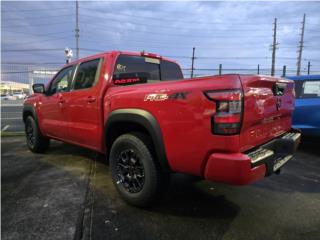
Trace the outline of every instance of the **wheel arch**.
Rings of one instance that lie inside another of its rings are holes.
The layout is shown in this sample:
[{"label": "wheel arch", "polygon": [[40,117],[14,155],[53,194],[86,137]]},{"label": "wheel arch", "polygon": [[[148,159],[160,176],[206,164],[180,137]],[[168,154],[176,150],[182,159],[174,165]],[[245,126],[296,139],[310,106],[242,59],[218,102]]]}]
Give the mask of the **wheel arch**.
[{"label": "wheel arch", "polygon": [[119,109],[111,112],[105,124],[104,137],[104,143],[106,147],[107,155],[109,155],[109,151],[115,139],[122,134],[134,131],[142,132],[147,134],[151,139],[157,159],[162,169],[162,170],[170,172],[170,167],[166,155],[165,148],[160,126],[155,118],[151,113],[141,109]]},{"label": "wheel arch", "polygon": [[43,134],[39,124],[38,118],[36,110],[34,106],[30,104],[27,104],[23,106],[23,114],[22,112],[23,118],[23,119],[24,124],[28,116],[32,116],[36,123],[41,133],[42,134]]},{"label": "wheel arch", "polygon": [[35,120],[37,123],[37,115],[33,105],[24,105],[23,108],[23,122],[25,122],[28,116],[32,116]]}]

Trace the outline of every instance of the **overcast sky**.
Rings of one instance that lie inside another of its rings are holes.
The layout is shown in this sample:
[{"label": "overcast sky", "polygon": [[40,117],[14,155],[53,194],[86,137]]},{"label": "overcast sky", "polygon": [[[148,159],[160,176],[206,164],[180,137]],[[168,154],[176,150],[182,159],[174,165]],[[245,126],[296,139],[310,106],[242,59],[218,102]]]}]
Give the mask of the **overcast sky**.
[{"label": "overcast sky", "polygon": [[[297,47],[303,14],[306,13],[305,47],[303,53],[302,68],[306,68],[308,60],[311,60],[312,69],[320,71],[320,2],[105,2],[87,2],[79,1],[80,51],[81,57],[93,54],[97,52],[116,49],[139,51],[143,50],[153,52],[176,59],[185,68],[190,68],[191,63],[192,47],[196,47],[196,53],[195,68],[218,68],[219,63],[223,64],[223,68],[236,69],[255,69],[259,63],[263,69],[271,67],[271,55],[270,46],[272,42],[272,33],[274,17],[278,18],[278,44],[276,67],[280,70],[284,64],[290,70],[296,70]],[[1,18],[2,26],[1,31],[2,63],[59,63],[63,64],[65,60],[63,51],[66,46],[71,47],[75,51],[75,2],[28,2],[11,2],[1,1]],[[211,73],[212,71],[203,70],[196,73]]]}]

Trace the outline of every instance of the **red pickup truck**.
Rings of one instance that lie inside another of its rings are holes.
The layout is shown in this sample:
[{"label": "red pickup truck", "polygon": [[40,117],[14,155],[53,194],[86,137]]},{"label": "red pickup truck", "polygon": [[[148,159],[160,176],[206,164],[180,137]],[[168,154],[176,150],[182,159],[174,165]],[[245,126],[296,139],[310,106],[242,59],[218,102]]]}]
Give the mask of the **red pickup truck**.
[{"label": "red pickup truck", "polygon": [[249,184],[273,173],[278,173],[283,165],[291,159],[300,141],[300,133],[291,128],[291,116],[294,109],[294,82],[287,80],[264,76],[230,74],[219,76],[211,76],[188,79],[184,79],[179,65],[173,61],[155,54],[112,51],[88,57],[71,63],[63,67],[46,86],[42,84],[33,84],[34,94],[24,101],[23,117],[28,147],[32,152],[43,152],[49,147],[49,139],[55,139],[85,147],[105,154],[110,164],[112,179],[121,196],[132,205],[143,206],[150,204],[168,181],[171,172],[185,173],[201,177],[208,180],[240,185]]}]

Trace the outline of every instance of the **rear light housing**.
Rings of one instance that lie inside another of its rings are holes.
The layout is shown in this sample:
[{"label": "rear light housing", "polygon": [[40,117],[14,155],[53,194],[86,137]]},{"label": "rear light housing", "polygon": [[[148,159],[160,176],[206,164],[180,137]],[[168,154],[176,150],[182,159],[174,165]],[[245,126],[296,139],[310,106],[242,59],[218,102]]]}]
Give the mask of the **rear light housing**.
[{"label": "rear light housing", "polygon": [[152,53],[149,53],[142,51],[140,52],[141,56],[154,58],[161,59],[162,57],[160,55]]},{"label": "rear light housing", "polygon": [[243,93],[239,88],[234,90],[205,91],[205,94],[208,99],[216,103],[216,110],[215,114],[211,117],[211,130],[213,134],[220,135],[235,135],[240,133],[241,126],[242,122],[243,110]]}]

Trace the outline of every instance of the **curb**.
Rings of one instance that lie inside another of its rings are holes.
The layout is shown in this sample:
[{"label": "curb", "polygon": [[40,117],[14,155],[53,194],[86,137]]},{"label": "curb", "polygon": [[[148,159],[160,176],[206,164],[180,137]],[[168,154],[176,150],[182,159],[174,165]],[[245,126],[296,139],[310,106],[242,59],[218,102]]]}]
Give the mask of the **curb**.
[{"label": "curb", "polygon": [[25,135],[24,132],[5,132],[1,131],[1,137],[10,137],[23,136]]}]

